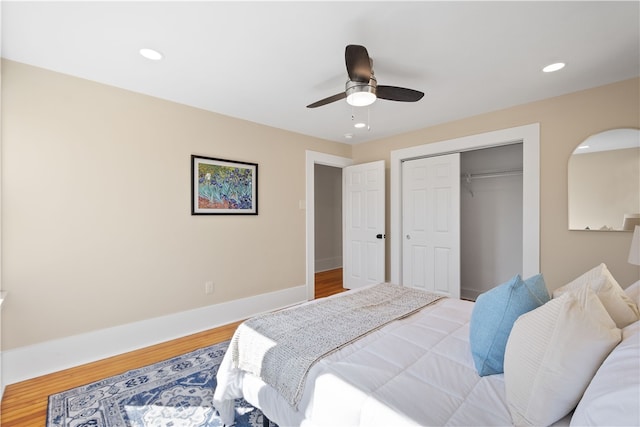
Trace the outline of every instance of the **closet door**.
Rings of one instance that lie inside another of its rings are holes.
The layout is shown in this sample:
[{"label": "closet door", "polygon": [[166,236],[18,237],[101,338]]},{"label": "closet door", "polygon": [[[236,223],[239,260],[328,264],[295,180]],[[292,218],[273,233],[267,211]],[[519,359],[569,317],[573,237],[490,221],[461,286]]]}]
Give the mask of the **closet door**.
[{"label": "closet door", "polygon": [[405,161],[402,166],[402,239],[403,285],[419,288],[456,298],[460,298],[460,153]]}]

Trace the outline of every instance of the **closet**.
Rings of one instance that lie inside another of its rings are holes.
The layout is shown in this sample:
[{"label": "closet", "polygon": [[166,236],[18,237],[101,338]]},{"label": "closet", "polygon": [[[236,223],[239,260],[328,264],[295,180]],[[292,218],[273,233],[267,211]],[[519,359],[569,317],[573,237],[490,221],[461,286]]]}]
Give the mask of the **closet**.
[{"label": "closet", "polygon": [[522,170],[523,166],[522,143],[517,143],[497,147],[461,152],[460,157],[460,276],[461,298],[475,300],[479,294],[505,282],[516,274],[523,271],[522,261],[523,257],[523,181]]},{"label": "closet", "polygon": [[459,298],[475,300],[477,296],[523,271],[523,146],[521,142],[498,146],[406,160],[402,165],[402,284]]}]

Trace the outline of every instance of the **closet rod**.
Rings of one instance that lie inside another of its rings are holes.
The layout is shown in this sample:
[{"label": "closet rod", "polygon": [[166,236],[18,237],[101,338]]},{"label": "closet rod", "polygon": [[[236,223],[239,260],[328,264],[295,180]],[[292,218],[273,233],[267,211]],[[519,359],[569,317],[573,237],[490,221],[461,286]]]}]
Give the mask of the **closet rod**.
[{"label": "closet rod", "polygon": [[523,172],[522,169],[516,169],[514,170],[510,170],[494,172],[478,173],[472,174],[466,173],[461,175],[461,178],[464,178],[468,180],[472,179],[493,178],[499,177],[510,176],[522,175]]}]

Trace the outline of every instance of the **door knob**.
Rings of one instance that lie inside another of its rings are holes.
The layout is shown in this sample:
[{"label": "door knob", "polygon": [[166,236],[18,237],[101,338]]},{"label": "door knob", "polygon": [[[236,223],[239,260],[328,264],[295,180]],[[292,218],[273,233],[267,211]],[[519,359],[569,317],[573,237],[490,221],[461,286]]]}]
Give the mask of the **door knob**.
[{"label": "door knob", "polygon": [[411,238],[411,236],[407,234],[406,237],[407,240],[410,240]]}]

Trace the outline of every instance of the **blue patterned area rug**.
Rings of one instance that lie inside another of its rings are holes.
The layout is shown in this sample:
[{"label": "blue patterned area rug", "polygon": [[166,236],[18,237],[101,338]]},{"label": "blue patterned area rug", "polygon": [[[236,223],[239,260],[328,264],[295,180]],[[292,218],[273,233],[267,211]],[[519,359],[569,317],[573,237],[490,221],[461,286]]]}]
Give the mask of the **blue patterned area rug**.
[{"label": "blue patterned area rug", "polygon": [[[215,375],[228,345],[227,341],[180,356],[90,384],[49,396],[46,427],[218,427],[223,425],[211,403],[216,383]],[[263,420],[262,413],[242,399],[237,399],[236,404],[236,427],[261,427]]]}]

